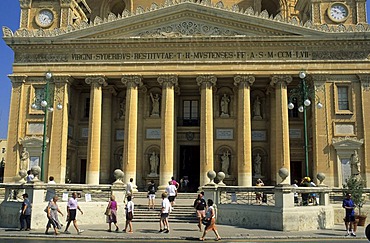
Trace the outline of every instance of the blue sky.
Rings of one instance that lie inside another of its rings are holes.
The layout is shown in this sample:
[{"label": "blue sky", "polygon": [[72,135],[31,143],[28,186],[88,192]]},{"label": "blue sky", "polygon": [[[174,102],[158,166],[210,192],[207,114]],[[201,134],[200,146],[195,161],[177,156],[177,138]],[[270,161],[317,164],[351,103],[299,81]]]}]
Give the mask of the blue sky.
[{"label": "blue sky", "polygon": [[[11,89],[11,83],[7,76],[7,75],[12,73],[13,54],[12,50],[8,47],[2,39],[0,41],[0,139],[3,139],[7,137],[7,131],[9,114],[9,110]],[[19,26],[20,12],[19,0],[0,0],[0,26],[6,26],[10,28],[14,31],[18,29]],[[370,0],[367,0],[367,12],[370,13]],[[369,19],[368,17],[368,22],[370,22]],[[2,37],[2,31],[1,34]]]}]

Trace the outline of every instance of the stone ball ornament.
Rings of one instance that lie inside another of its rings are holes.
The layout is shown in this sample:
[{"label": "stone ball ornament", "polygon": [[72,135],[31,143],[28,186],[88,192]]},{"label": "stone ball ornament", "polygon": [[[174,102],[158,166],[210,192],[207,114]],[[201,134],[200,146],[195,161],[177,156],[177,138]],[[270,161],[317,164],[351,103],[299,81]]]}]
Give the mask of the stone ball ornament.
[{"label": "stone ball ornament", "polygon": [[210,180],[211,181],[207,184],[215,184],[214,181],[214,180],[216,177],[216,172],[212,170],[211,170],[207,172],[207,176]]},{"label": "stone ball ornament", "polygon": [[113,183],[123,183],[124,173],[121,169],[116,169],[113,174],[115,179],[117,180]]},{"label": "stone ball ornament", "polygon": [[325,181],[326,175],[323,173],[321,172],[317,174],[316,178],[319,180],[320,184],[323,184],[324,179]]},{"label": "stone ball ornament", "polygon": [[289,172],[287,168],[281,167],[283,168],[280,168],[278,173],[280,177],[282,180],[283,183],[285,179],[289,176]]},{"label": "stone ball ornament", "polygon": [[219,181],[219,183],[217,184],[221,185],[225,185],[225,183],[223,181],[225,177],[226,176],[224,172],[221,171],[217,173],[217,178]]},{"label": "stone ball ornament", "polygon": [[22,180],[24,178],[27,176],[27,171],[24,169],[23,169],[19,171],[18,174]]},{"label": "stone ball ornament", "polygon": [[41,172],[41,168],[38,166],[34,166],[31,168],[31,172],[34,176],[33,182],[34,181],[39,181],[39,176]]}]

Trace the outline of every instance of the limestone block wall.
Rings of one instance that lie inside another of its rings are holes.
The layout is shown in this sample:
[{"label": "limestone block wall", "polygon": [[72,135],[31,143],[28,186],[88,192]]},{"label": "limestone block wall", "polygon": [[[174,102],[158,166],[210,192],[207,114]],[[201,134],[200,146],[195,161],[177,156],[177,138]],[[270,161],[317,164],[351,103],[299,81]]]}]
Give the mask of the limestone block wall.
[{"label": "limestone block wall", "polygon": [[307,231],[319,229],[326,229],[334,227],[334,209],[330,206],[300,207],[284,209],[266,206],[261,205],[261,206],[230,204],[219,204],[217,211],[217,223],[222,224],[232,225],[250,228],[255,228],[275,230],[286,231]]}]

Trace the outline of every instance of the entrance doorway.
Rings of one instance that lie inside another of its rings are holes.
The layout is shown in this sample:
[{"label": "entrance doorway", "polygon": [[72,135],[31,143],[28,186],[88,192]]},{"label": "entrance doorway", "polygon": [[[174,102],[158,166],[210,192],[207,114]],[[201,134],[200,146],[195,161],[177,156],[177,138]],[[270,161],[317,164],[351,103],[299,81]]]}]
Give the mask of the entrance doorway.
[{"label": "entrance doorway", "polygon": [[179,175],[179,179],[186,177],[188,178],[189,182],[188,186],[183,188],[180,188],[180,191],[195,192],[198,190],[200,179],[200,147],[198,146],[191,146],[183,145],[185,146],[180,146],[180,152]]},{"label": "entrance doorway", "polygon": [[291,185],[296,179],[300,184],[302,177],[303,179],[303,168],[302,166],[303,162],[301,161],[291,161],[290,165],[291,173],[291,181],[292,179]]},{"label": "entrance doorway", "polygon": [[80,170],[80,179],[79,183],[81,184],[85,184],[86,182],[86,172],[87,160],[85,159],[81,159]]}]

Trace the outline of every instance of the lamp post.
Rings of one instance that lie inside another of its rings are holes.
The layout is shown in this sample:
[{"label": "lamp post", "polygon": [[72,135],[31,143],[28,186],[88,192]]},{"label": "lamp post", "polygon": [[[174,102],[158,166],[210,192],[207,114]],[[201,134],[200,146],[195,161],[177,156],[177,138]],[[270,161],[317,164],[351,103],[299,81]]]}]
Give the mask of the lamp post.
[{"label": "lamp post", "polygon": [[[33,103],[31,107],[34,109],[40,109],[40,108],[44,111],[43,130],[43,137],[41,155],[41,160],[40,165],[41,169],[40,180],[42,181],[44,178],[44,166],[46,147],[47,137],[46,139],[47,131],[47,125],[48,113],[54,111],[53,104],[54,106],[54,91],[50,89],[50,84],[52,81],[53,74],[49,71],[45,73],[45,82],[46,82],[44,90],[43,89],[43,94],[42,99],[40,103],[41,107],[40,107],[35,103]],[[60,110],[63,108],[61,103],[59,102],[57,105],[57,109]]]},{"label": "lamp post", "polygon": [[[299,77],[301,80],[297,88],[291,90],[290,93],[288,108],[290,110],[294,109],[294,105],[292,101],[296,99],[298,106],[299,104],[298,111],[303,113],[304,136],[304,144],[305,164],[305,170],[306,176],[309,176],[308,166],[309,154],[308,148],[309,148],[308,136],[307,125],[307,109],[311,104],[311,99],[316,99],[314,87],[309,86],[306,81],[307,75],[305,71],[299,71]],[[323,106],[319,100],[316,106],[320,110]]]}]

